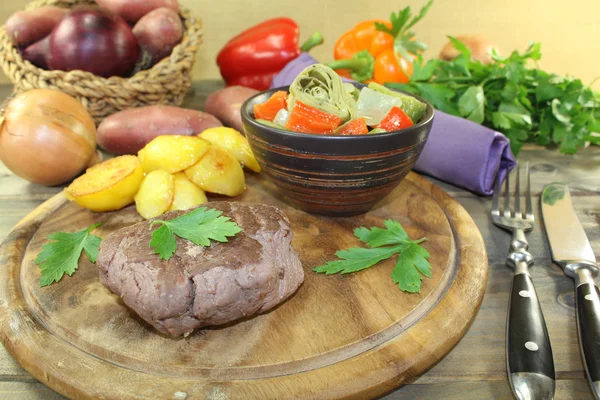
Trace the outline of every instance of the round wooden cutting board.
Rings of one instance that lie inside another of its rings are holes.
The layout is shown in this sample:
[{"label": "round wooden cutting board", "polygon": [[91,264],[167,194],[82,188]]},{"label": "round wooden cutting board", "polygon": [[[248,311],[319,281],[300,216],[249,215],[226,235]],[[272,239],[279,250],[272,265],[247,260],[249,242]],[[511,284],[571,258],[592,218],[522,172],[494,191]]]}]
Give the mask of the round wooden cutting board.
[{"label": "round wooden cutting board", "polygon": [[[307,214],[294,208],[266,181],[252,174],[247,174],[247,191],[235,201],[262,202],[279,206],[289,216],[294,234],[293,244],[303,264],[306,279],[296,293],[270,312],[227,325],[196,331],[186,338],[172,338],[160,334],[131,311],[99,282],[97,267],[84,256],[72,277],[65,276],[60,282],[44,288],[39,287],[40,273],[34,261],[49,234],[58,231],[74,232],[98,221],[105,224],[93,232],[103,238],[112,231],[142,220],[133,207],[110,213],[94,213],[68,202],[61,193],[48,200],[15,226],[0,248],[0,327],[3,344],[19,363],[41,382],[70,398],[139,399],[266,399],[365,398],[381,395],[417,377],[447,354],[466,332],[482,301],[487,279],[487,256],[482,238],[472,219],[460,205],[438,187],[412,172],[396,189],[367,214],[348,218],[329,218]],[[424,278],[421,293],[410,294],[400,291],[390,277],[396,257],[371,268],[354,274],[328,276],[312,272],[313,268],[335,258],[335,251],[362,244],[353,235],[353,229],[362,226],[383,226],[384,219],[393,219],[402,223],[411,238],[428,237],[423,245],[431,255],[432,278]]]}]

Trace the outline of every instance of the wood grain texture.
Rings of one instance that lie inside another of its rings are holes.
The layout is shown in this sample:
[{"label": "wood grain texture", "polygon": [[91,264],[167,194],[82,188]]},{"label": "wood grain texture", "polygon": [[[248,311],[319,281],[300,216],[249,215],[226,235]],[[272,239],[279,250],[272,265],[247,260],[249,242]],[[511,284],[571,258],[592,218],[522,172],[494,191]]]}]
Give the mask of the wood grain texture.
[{"label": "wood grain texture", "polygon": [[[6,266],[2,272],[0,329],[4,345],[24,368],[43,383],[69,397],[126,399],[159,397],[170,398],[178,392],[187,393],[187,399],[215,398],[219,393],[228,398],[361,398],[380,395],[416,377],[443,357],[464,335],[482,300],[487,277],[487,257],[481,235],[464,209],[436,186],[413,173],[404,182],[369,213],[358,217],[333,219],[306,214],[282,202],[273,186],[257,176],[249,176],[247,191],[238,200],[279,205],[290,218],[294,232],[294,243],[306,272],[305,282],[294,296],[271,312],[240,322],[197,332],[184,339],[174,339],[160,335],[138,318],[98,282],[98,268],[83,258],[76,273],[47,288],[39,288],[39,272],[33,262],[48,234],[60,230],[76,231],[98,221],[106,223],[97,232],[101,236],[141,219],[132,207],[116,212],[100,214],[90,212],[66,201],[62,194],[53,197],[16,225],[0,248],[0,262]],[[354,227],[380,225],[389,218],[401,221],[411,237],[429,237],[424,245],[431,254],[432,278],[424,280],[421,294],[402,293],[390,279],[393,260],[363,272],[345,276],[325,276],[312,273],[311,269],[334,257],[334,251],[359,244],[351,234]]]}]

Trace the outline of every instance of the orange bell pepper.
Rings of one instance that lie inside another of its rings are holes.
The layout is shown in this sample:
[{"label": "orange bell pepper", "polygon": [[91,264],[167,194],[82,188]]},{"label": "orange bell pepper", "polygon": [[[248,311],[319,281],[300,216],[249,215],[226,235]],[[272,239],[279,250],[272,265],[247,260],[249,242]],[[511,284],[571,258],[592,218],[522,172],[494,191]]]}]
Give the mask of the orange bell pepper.
[{"label": "orange bell pepper", "polygon": [[299,101],[296,101],[293,106],[285,126],[285,128],[297,132],[319,134],[326,134],[334,132],[335,129],[340,126],[343,121],[341,118],[335,115],[326,113],[318,109],[309,106]]},{"label": "orange bell pepper", "polygon": [[[411,14],[409,5],[397,13],[391,13],[390,20],[369,20],[361,22],[338,38],[334,47],[334,61],[328,64],[337,71],[340,75],[364,82],[374,81],[378,83],[392,82],[405,83],[409,82],[413,67],[412,63],[418,54],[427,48],[425,44],[415,40],[415,34],[408,30],[423,18],[434,1],[430,0],[420,11],[419,14],[411,18]],[[359,52],[368,52],[373,58],[373,62],[370,66],[365,62],[357,62],[356,57]]]}]

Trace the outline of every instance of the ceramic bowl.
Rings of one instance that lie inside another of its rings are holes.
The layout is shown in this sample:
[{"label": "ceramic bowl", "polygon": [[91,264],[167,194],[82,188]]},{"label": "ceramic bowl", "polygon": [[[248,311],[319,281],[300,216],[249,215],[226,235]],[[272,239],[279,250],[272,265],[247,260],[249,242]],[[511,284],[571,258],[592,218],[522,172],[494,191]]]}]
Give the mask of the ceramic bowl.
[{"label": "ceramic bowl", "polygon": [[[277,90],[288,90],[287,86],[262,92],[246,100],[240,108],[244,130],[252,150],[266,177],[290,199],[295,206],[309,213],[333,216],[351,216],[367,212],[396,187],[414,166],[425,144],[432,126],[434,115],[433,107],[420,97],[409,94],[428,105],[420,121],[409,128],[385,133],[355,136],[343,136],[321,135],[293,132],[264,125],[254,120],[253,105],[265,102]],[[365,85],[355,84],[359,88]]]}]

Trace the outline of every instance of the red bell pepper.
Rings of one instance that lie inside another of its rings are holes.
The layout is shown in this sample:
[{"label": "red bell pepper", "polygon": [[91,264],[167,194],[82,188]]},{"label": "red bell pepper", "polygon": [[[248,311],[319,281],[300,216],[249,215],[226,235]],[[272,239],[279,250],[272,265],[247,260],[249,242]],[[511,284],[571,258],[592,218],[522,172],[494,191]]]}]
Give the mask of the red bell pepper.
[{"label": "red bell pepper", "polygon": [[407,128],[414,125],[414,124],[410,117],[400,108],[396,106],[393,106],[385,117],[381,121],[376,127],[383,129],[387,131],[393,131],[402,129]]},{"label": "red bell pepper", "polygon": [[217,55],[217,64],[227,86],[238,85],[249,87],[259,90],[265,90],[269,88],[273,78],[286,64],[314,46],[323,43],[323,36],[317,32],[300,47],[298,46],[299,38],[299,28],[295,21],[289,18],[281,17],[265,21],[242,32],[230,40]]},{"label": "red bell pepper", "polygon": [[254,105],[254,115],[256,119],[263,119],[269,121],[273,121],[278,112],[283,108],[287,108],[287,103],[288,93],[285,91],[277,91],[264,103]]},{"label": "red bell pepper", "polygon": [[288,118],[285,128],[297,132],[317,134],[327,134],[331,133],[342,124],[342,119],[335,115],[326,113],[320,110],[305,104],[299,101],[296,101]]}]

